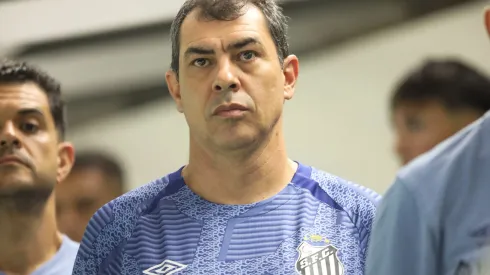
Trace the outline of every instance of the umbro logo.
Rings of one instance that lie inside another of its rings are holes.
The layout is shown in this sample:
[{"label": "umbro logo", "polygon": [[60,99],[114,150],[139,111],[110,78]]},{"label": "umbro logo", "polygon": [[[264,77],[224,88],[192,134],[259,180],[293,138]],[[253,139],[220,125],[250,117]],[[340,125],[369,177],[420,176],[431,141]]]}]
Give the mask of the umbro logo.
[{"label": "umbro logo", "polygon": [[162,263],[149,268],[147,270],[143,271],[144,274],[149,275],[170,275],[182,270],[186,268],[187,266],[171,260],[166,260],[162,262]]}]

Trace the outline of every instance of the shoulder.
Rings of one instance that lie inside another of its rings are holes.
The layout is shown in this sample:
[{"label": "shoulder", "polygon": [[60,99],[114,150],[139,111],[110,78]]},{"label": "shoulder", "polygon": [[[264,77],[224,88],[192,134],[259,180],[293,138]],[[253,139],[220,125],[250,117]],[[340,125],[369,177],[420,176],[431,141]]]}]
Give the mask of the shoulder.
[{"label": "shoulder", "polygon": [[106,225],[113,223],[121,224],[125,226],[129,226],[136,221],[139,217],[147,208],[151,206],[151,202],[155,200],[160,193],[164,192],[169,182],[168,177],[166,177],[154,181],[131,191],[117,198],[105,205],[94,214],[87,230],[94,230],[92,233],[100,232]]},{"label": "shoulder", "polygon": [[79,247],[78,243],[71,240],[66,235],[62,235],[62,240],[61,245],[57,253],[50,259],[33,272],[32,275],[37,274],[67,274],[73,270],[73,267]]},{"label": "shoulder", "polygon": [[371,232],[376,213],[376,210],[381,198],[377,193],[370,189],[317,169],[313,167],[305,166],[300,164],[296,185],[309,190],[315,198],[337,209],[342,223],[352,225],[359,237],[359,244],[362,249],[363,259],[365,258]]},{"label": "shoulder", "polygon": [[72,240],[67,236],[63,234],[62,244],[60,248],[59,252],[61,255],[62,260],[59,262],[62,262],[67,265],[72,269],[78,252],[80,247],[79,243]]},{"label": "shoulder", "polygon": [[170,181],[169,176],[156,180],[129,192],[117,198],[105,205],[96,212],[90,221],[86,229],[77,257],[81,260],[93,262],[98,267],[104,259],[108,257],[111,252],[119,246],[119,244],[129,237],[132,231],[137,224],[140,218],[149,208],[153,207],[153,202],[158,201],[158,198],[165,195]]},{"label": "shoulder", "polygon": [[381,200],[381,196],[374,191],[368,188],[323,171],[317,169],[311,166],[311,173],[310,178],[314,181],[341,207],[345,210],[349,210],[363,208],[375,208]]},{"label": "shoulder", "polygon": [[360,231],[364,231],[369,234],[376,211],[376,208],[382,197],[372,190],[346,180],[339,177],[312,167],[300,164],[299,170],[295,185],[302,188],[309,189],[313,196],[325,203],[344,212]]},{"label": "shoulder", "polygon": [[64,235],[62,237],[62,244],[60,250],[67,254],[73,255],[75,257],[79,249],[80,244],[79,243],[72,240],[71,240],[68,236]]}]

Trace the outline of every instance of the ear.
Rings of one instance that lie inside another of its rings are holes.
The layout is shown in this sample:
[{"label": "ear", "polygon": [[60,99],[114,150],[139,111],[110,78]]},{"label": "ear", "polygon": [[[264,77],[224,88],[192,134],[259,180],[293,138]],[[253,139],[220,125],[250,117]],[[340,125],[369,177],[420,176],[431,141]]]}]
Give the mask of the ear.
[{"label": "ear", "polygon": [[177,109],[180,113],[183,113],[183,108],[180,91],[180,85],[178,81],[178,78],[177,73],[172,70],[168,70],[166,74],[166,81],[169,92],[174,101],[175,101]]},{"label": "ear", "polygon": [[286,58],[285,59],[283,63],[283,72],[285,81],[284,84],[284,96],[285,100],[290,100],[293,96],[295,91],[295,87],[297,80],[299,72],[299,62],[298,58],[294,55],[291,55]]},{"label": "ear", "polygon": [[490,8],[486,8],[484,18],[486,29],[488,34],[490,35]]},{"label": "ear", "polygon": [[71,143],[67,142],[62,142],[58,144],[58,166],[57,179],[57,183],[60,183],[67,177],[71,170],[74,163],[75,153],[74,147]]}]

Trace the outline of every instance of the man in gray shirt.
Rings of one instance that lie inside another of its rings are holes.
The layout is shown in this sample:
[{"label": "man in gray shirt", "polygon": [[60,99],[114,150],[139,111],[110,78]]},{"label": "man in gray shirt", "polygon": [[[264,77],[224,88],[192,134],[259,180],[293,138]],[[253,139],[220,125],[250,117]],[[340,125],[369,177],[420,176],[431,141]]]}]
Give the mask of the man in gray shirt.
[{"label": "man in gray shirt", "polygon": [[71,274],[79,245],[58,232],[56,221],[54,187],[66,177],[72,167],[74,156],[74,147],[69,143],[64,141],[65,123],[64,103],[61,99],[60,85],[52,78],[36,68],[26,64],[10,61],[0,61],[0,275],[15,275],[66,275]]},{"label": "man in gray shirt", "polygon": [[[439,145],[429,152],[416,159],[401,170],[394,184],[387,193],[378,210],[368,252],[367,275],[450,275],[458,274],[473,275],[489,274],[486,268],[490,249],[490,112],[487,112],[483,117]],[[490,13],[486,12],[487,29],[490,33]]]}]

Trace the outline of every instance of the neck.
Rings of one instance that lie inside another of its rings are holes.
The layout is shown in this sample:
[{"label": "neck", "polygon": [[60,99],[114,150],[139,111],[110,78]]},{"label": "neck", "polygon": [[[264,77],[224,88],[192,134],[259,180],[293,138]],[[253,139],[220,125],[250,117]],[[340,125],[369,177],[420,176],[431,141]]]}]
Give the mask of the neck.
[{"label": "neck", "polygon": [[297,168],[295,163],[288,159],[282,132],[271,133],[270,138],[260,146],[241,154],[222,154],[205,150],[191,139],[189,164],[183,169],[183,177],[191,190],[208,201],[221,204],[248,204],[258,202],[273,196],[278,193],[290,182]]},{"label": "neck", "polygon": [[42,209],[37,216],[26,214],[10,209],[0,209],[0,271],[8,275],[11,274],[19,275],[30,274],[45,262],[49,260],[58,250],[61,244],[61,237],[57,230],[55,212],[54,196],[52,194]]}]

